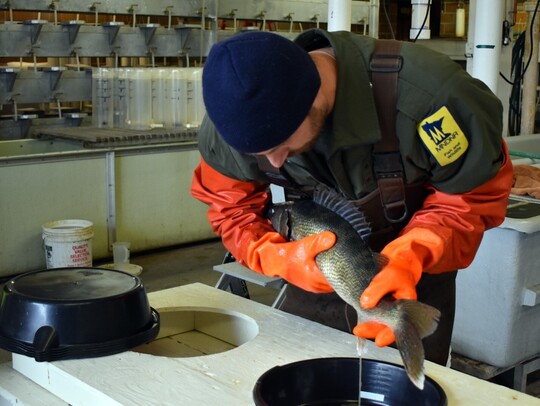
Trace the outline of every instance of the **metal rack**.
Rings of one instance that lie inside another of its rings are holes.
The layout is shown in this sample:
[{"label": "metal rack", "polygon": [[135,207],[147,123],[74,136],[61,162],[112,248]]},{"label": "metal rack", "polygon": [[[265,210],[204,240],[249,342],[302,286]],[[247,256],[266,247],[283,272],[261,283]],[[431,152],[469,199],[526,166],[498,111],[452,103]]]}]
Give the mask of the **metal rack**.
[{"label": "metal rack", "polygon": [[[2,118],[0,122],[0,140],[27,138],[43,128],[88,126],[90,122],[87,116],[91,111],[92,89],[92,66],[155,66],[162,63],[171,66],[184,66],[201,65],[213,44],[243,29],[276,29],[283,35],[292,37],[305,28],[319,26],[327,22],[328,2],[321,0],[269,0],[248,2],[241,0],[157,0],[149,1],[117,0],[113,2],[73,0],[0,0],[0,10],[3,14],[4,23],[0,23],[0,103]],[[366,25],[369,17],[370,1],[353,1],[352,23]]]},{"label": "metal rack", "polygon": [[[21,10],[50,12],[89,13],[97,16],[101,14],[143,16],[169,16],[173,18],[177,16],[199,18],[208,20],[225,19],[252,20],[264,18],[268,21],[280,21],[315,22],[326,23],[328,19],[328,0],[258,0],[254,1],[236,0],[166,0],[138,1],[135,5],[134,0],[117,0],[113,2],[72,0],[6,0],[0,6],[0,10]],[[352,1],[352,23],[357,24],[367,20],[369,15],[370,1]]]}]

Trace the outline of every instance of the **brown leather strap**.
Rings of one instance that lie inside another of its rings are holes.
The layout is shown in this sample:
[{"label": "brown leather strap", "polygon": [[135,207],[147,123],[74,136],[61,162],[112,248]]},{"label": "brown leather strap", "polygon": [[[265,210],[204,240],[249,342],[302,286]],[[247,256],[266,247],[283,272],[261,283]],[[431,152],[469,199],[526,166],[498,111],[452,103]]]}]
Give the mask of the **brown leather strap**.
[{"label": "brown leather strap", "polygon": [[399,151],[399,142],[395,134],[395,126],[397,110],[396,106],[397,96],[398,74],[402,66],[402,58],[400,54],[401,42],[394,40],[377,40],[375,44],[375,48],[370,61],[370,68],[376,108],[382,135],[382,140],[374,146],[374,152],[392,152]]},{"label": "brown leather strap", "polygon": [[374,97],[382,138],[380,142],[374,145],[373,152],[373,159],[374,171],[380,192],[381,201],[386,219],[391,223],[398,223],[407,217],[408,213],[405,201],[404,176],[398,139],[396,134],[397,96],[398,74],[402,66],[402,58],[400,54],[401,42],[393,40],[377,40],[370,64]]}]

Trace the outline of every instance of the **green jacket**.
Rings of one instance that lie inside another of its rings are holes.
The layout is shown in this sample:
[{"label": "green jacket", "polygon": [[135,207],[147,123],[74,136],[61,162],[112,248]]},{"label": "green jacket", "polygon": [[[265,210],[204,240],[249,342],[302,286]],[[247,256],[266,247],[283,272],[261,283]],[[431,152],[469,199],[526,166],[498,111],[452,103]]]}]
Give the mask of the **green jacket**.
[{"label": "green jacket", "polygon": [[[498,171],[502,157],[502,104],[483,82],[471,77],[456,63],[446,56],[414,43],[404,42],[401,49],[403,67],[399,74],[396,124],[406,183],[427,181],[444,193],[464,193],[491,179]],[[312,150],[287,159],[282,169],[300,185],[312,186],[323,183],[339,190],[352,199],[359,199],[376,188],[371,159],[372,145],[381,138],[370,82],[369,61],[375,42],[373,38],[347,32],[328,32],[314,28],[301,34],[294,41],[308,51],[328,46],[334,49],[338,67],[338,88],[333,112]],[[245,181],[270,182],[260,170],[254,157],[236,152],[223,141],[207,117],[199,130],[199,148],[202,156],[208,164],[226,176]]]}]

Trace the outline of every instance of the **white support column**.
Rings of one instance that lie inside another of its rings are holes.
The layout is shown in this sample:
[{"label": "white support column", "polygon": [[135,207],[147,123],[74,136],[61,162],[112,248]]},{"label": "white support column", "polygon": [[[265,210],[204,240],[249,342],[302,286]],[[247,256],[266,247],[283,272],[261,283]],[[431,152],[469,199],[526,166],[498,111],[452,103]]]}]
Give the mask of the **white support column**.
[{"label": "white support column", "polygon": [[328,31],[351,31],[352,5],[352,0],[329,0],[328,5]]},{"label": "white support column", "polygon": [[474,27],[474,46],[472,50],[473,56],[473,61],[472,76],[481,80],[495,93],[497,93],[497,86],[500,67],[500,60],[502,36],[502,29],[505,3],[504,0],[476,0]]}]

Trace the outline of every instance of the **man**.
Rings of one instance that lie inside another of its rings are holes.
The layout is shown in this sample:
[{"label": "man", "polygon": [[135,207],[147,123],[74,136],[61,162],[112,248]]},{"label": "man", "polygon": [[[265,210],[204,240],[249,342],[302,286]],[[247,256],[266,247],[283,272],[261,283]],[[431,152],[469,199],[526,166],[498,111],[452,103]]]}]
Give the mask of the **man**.
[{"label": "man", "polygon": [[[211,50],[203,72],[203,93],[208,115],[199,131],[199,147],[202,158],[193,178],[192,195],[209,205],[208,218],[215,232],[221,236],[224,245],[240,263],[259,273],[282,277],[290,283],[283,309],[346,331],[352,329],[346,324],[351,316],[320,272],[315,262],[317,254],[332,247],[336,236],[329,231],[289,243],[273,230],[263,213],[271,198],[268,186],[274,182],[287,186],[291,195],[307,196],[316,185],[324,184],[340,192],[366,213],[372,227],[371,248],[388,256],[389,262],[374,279],[359,299],[364,308],[372,308],[388,293],[399,299],[418,299],[441,310],[442,315],[438,330],[424,341],[427,359],[442,364],[447,363],[454,316],[456,270],[468,266],[473,259],[485,231],[503,222],[512,178],[511,164],[502,137],[502,105],[483,83],[471,77],[455,63],[443,55],[412,43],[400,43],[395,101],[388,107],[378,101],[389,93],[374,82],[375,74],[370,68],[376,40],[347,32],[330,32],[314,29],[300,34],[294,42],[273,33],[263,32],[242,33],[216,44]],[[377,322],[357,324],[353,332],[360,337],[374,339],[378,346],[390,345],[395,338],[391,329]]]}]

